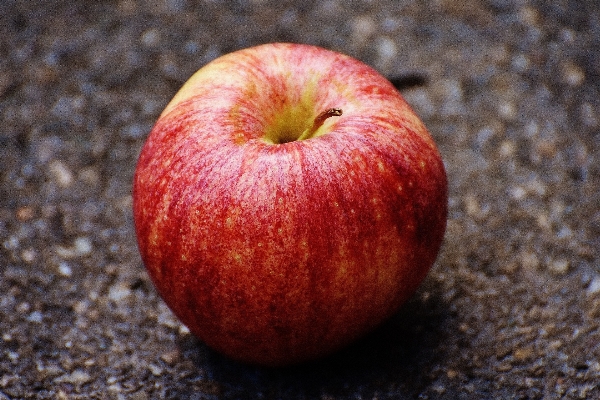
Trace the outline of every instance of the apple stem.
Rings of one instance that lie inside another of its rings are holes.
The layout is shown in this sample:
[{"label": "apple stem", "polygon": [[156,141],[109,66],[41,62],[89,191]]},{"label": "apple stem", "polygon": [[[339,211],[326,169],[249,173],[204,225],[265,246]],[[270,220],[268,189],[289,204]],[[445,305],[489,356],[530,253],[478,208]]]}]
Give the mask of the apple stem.
[{"label": "apple stem", "polygon": [[311,128],[305,130],[302,134],[297,140],[303,140],[311,138],[321,126],[322,126],[326,119],[335,116],[341,116],[343,112],[341,108],[332,108],[324,111],[319,114],[315,119],[313,124]]}]

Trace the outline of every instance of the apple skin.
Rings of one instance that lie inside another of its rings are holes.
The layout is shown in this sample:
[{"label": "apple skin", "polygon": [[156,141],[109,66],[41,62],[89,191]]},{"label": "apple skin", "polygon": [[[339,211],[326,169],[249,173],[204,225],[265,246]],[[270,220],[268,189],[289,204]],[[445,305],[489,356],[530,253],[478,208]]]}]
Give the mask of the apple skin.
[{"label": "apple skin", "polygon": [[[342,54],[309,45],[273,43],[236,51],[210,62],[190,78],[164,110],[143,146],[134,176],[133,201],[135,227],[142,259],[160,295],[178,318],[207,345],[232,358],[247,363],[270,366],[288,365],[315,359],[338,350],[375,328],[391,315],[413,294],[436,259],[444,236],[447,214],[447,180],[440,154],[425,127],[391,83],[367,65]],[[340,107],[344,114],[326,118],[307,140],[297,140],[324,110]]]}]

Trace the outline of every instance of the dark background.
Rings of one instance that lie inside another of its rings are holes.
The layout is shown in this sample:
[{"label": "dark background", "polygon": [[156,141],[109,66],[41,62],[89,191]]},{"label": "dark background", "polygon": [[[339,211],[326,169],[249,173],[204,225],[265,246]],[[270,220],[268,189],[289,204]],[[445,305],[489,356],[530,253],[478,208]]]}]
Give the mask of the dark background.
[{"label": "dark background", "polygon": [[[399,1],[207,1],[5,1],[0,2],[0,399],[384,399],[475,399],[600,398],[600,8],[592,1],[439,0],[427,2]],[[450,182],[449,221],[442,253],[420,290],[392,320],[356,344],[327,359],[294,368],[274,370],[242,366],[213,353],[181,327],[157,295],[144,270],[135,244],[131,208],[131,180],[139,148],[164,106],[193,72],[214,57],[241,48],[274,40],[316,44],[355,56],[401,84],[403,94],[431,131],[444,157]]]}]

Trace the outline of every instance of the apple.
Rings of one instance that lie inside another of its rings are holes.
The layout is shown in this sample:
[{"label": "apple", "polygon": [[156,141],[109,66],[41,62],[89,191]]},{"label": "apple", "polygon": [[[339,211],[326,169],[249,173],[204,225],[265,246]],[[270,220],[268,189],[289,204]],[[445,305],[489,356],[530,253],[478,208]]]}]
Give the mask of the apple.
[{"label": "apple", "polygon": [[393,85],[370,67],[346,55],[309,45],[276,43],[257,46],[227,54],[205,65],[188,80],[161,114],[142,149],[135,172],[133,188],[133,211],[139,250],[150,277],[167,305],[190,331],[215,350],[240,361],[257,365],[282,366],[315,359],[340,349],[375,328],[394,313],[413,294],[436,259],[444,235],[447,213],[447,180],[441,157],[430,134]]}]

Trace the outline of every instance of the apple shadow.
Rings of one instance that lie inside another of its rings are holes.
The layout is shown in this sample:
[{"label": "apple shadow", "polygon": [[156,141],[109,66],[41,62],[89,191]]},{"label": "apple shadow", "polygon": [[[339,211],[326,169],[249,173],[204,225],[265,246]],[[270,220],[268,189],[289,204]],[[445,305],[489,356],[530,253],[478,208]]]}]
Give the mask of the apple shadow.
[{"label": "apple shadow", "polygon": [[368,335],[351,345],[323,359],[285,368],[265,368],[246,365],[231,360],[211,350],[190,335],[179,344],[186,358],[191,360],[206,378],[217,384],[222,398],[272,397],[279,398],[320,398],[324,395],[347,397],[357,395],[371,398],[377,391],[393,389],[397,393],[410,398],[418,396],[431,382],[432,372],[446,356],[446,339],[457,334],[456,319],[435,283],[430,279],[426,279],[419,291],[390,319]]}]

